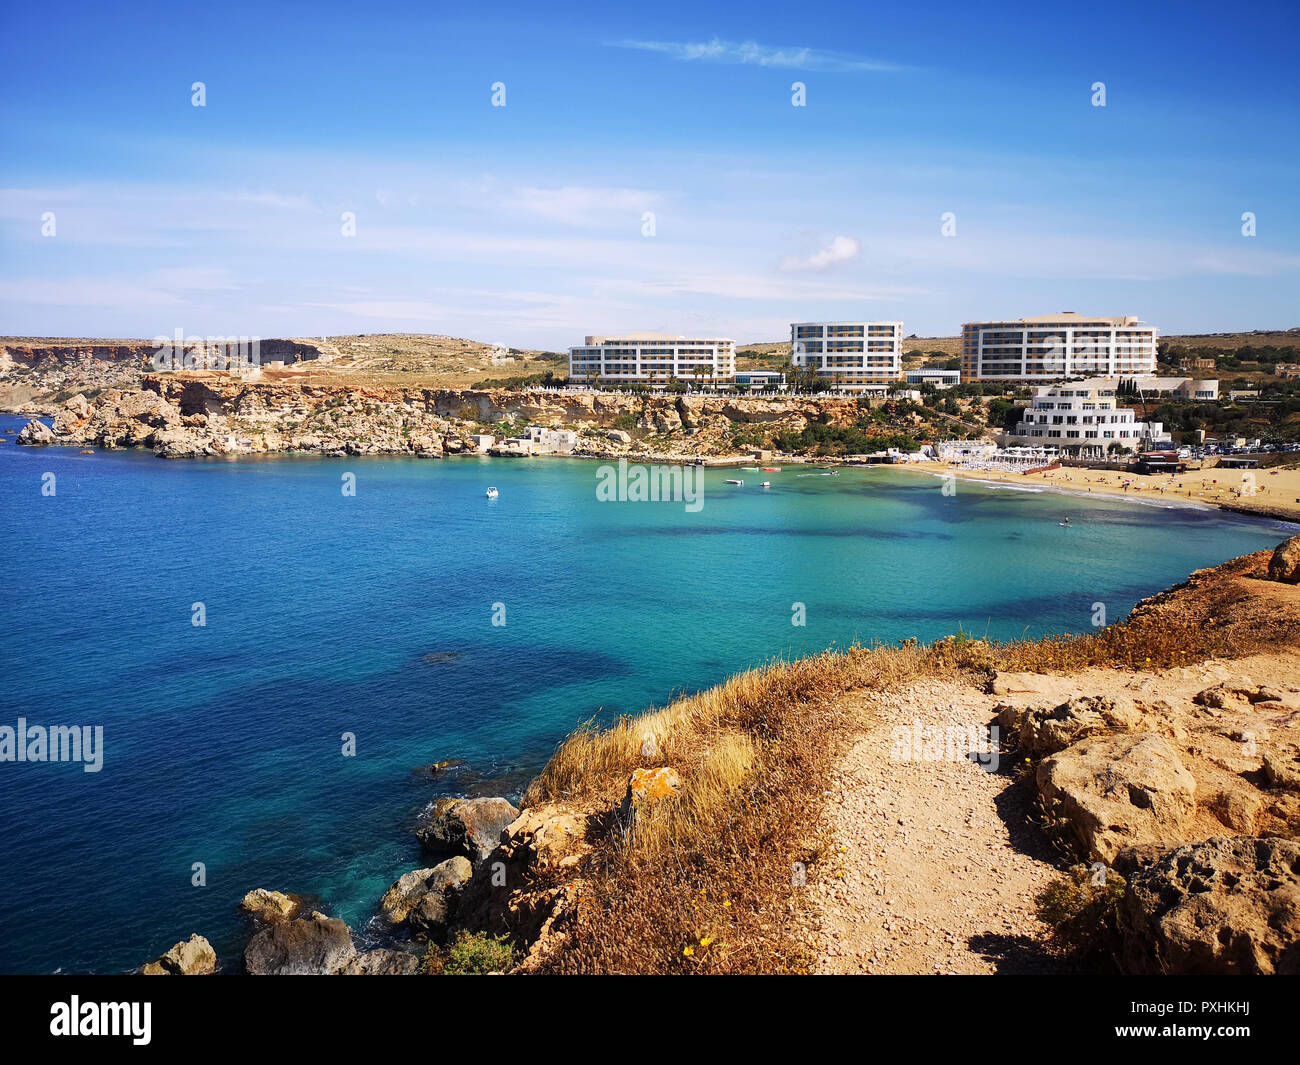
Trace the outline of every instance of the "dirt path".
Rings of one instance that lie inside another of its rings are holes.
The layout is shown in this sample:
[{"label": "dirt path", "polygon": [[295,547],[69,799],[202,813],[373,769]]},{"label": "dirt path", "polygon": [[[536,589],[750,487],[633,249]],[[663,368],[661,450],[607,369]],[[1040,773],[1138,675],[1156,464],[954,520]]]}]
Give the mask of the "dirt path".
[{"label": "dirt path", "polygon": [[[997,696],[957,681],[920,681],[895,693],[857,695],[850,704],[864,730],[842,762],[827,794],[826,827],[834,842],[821,876],[810,886],[809,927],[821,973],[1048,973],[1072,971],[1042,948],[1045,929],[1035,916],[1035,896],[1060,873],[1056,856],[1031,820],[1033,789],[1015,783],[1014,768],[1004,763],[993,773],[966,756],[970,743],[951,743],[937,761],[919,757],[900,738],[988,726],[1000,701],[1056,704],[1076,694],[1124,692],[1147,709],[1146,728],[1170,738],[1197,781],[1198,810],[1188,839],[1238,832],[1218,820],[1219,797],[1230,792],[1251,792],[1260,752],[1242,753],[1241,729],[1257,734],[1260,750],[1285,747],[1300,732],[1300,656],[1285,652],[1148,673],[1096,669],[1069,676],[999,674]],[[1195,693],[1221,682],[1248,684],[1252,681],[1277,685],[1276,701],[1238,708],[1229,718],[1194,702]],[[1259,812],[1256,830],[1274,832],[1292,817],[1291,805]]]},{"label": "dirt path", "polygon": [[911,761],[895,726],[916,732],[913,722],[940,728],[988,725],[994,700],[969,686],[925,681],[888,697],[866,696],[860,703],[867,730],[847,756],[831,789],[828,814],[835,840],[834,872],[815,888],[814,910],[824,948],[819,971],[826,973],[976,973],[1054,971],[1057,967],[1038,947],[1044,929],[1034,915],[1034,897],[1057,873],[1037,834],[1025,822],[1028,789],[1015,787],[1011,775],[988,771],[958,751],[956,760]]}]

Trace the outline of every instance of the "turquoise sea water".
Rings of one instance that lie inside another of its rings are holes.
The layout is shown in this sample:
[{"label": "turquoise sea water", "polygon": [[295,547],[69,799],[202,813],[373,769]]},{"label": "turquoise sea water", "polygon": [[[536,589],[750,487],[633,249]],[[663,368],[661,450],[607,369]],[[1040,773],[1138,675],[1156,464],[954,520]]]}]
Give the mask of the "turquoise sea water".
[{"label": "turquoise sea water", "polygon": [[[1190,570],[1278,542],[1288,527],[1218,514],[963,484],[946,498],[936,478],[883,468],[824,477],[708,471],[699,513],[673,503],[598,503],[595,463],[564,460],[239,459],[164,462],[147,453],[16,448],[11,435],[0,449],[0,506],[5,532],[0,577],[0,656],[6,692],[0,723],[103,725],[105,767],[93,775],[72,764],[0,764],[0,972],[125,971],[199,931],[235,966],[245,936],[234,909],[244,892],[258,886],[319,895],[326,908],[362,928],[388,884],[420,860],[410,829],[439,786],[413,770],[438,759],[463,758],[489,778],[488,792],[511,791],[579,721],[641,710],[769,659],[857,641],[935,638],[958,630],[1001,638],[1086,629],[1097,601],[1117,620],[1140,598],[1182,579]],[[357,757],[341,756],[342,732],[355,733]],[[190,885],[194,862],[206,863],[207,886]],[[792,626],[793,603],[805,604],[807,626]],[[56,474],[56,496],[40,494],[45,472]],[[356,474],[356,496],[340,492],[344,472]],[[206,608],[206,627],[190,623],[197,602]],[[491,624],[496,603],[505,604],[505,626]]]}]

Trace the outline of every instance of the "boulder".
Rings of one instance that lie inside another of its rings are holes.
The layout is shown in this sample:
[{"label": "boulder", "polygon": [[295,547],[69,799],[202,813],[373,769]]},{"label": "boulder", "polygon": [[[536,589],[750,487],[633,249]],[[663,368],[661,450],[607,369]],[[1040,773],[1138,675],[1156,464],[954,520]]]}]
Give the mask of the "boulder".
[{"label": "boulder", "polygon": [[17,436],[16,443],[20,445],[37,446],[46,446],[55,443],[55,434],[51,428],[38,420],[33,420],[28,422]]},{"label": "boulder", "polygon": [[503,848],[513,858],[522,858],[524,867],[540,869],[569,868],[577,865],[590,846],[587,842],[588,822],[586,817],[560,806],[546,805],[525,810],[507,829]]},{"label": "boulder", "polygon": [[683,396],[679,396],[675,403],[676,408],[682,425],[689,429],[698,429],[700,425],[700,418],[704,405],[702,400]]},{"label": "boulder", "polygon": [[[380,913],[387,922],[393,925],[402,925],[430,892],[436,893],[445,904],[447,895],[460,891],[472,875],[472,865],[464,856],[455,856],[433,867],[414,870],[403,875],[388,890],[379,903]],[[447,907],[443,904],[442,911],[444,920]],[[427,910],[431,915],[435,910]]]},{"label": "boulder", "polygon": [[302,899],[295,895],[287,895],[281,892],[259,888],[248,892],[240,902],[239,909],[264,923],[271,924],[289,920],[298,916],[302,908]]},{"label": "boulder", "polygon": [[1291,583],[1300,583],[1300,534],[1282,542],[1276,547],[1267,567],[1267,571],[1269,579]]},{"label": "boulder", "polygon": [[1203,707],[1211,709],[1243,709],[1246,704],[1256,704],[1260,702],[1277,702],[1281,700],[1281,693],[1270,687],[1255,685],[1247,681],[1225,681],[1197,693],[1193,698],[1193,702]]},{"label": "boulder", "polygon": [[[525,810],[507,829],[500,845],[487,857],[485,865],[457,899],[456,926],[509,936],[519,944],[535,944],[540,938],[559,931],[555,922],[563,924],[575,915],[581,889],[573,876],[583,856],[590,851],[588,816],[559,806],[549,804]],[[566,875],[561,877],[536,874],[561,869]]]},{"label": "boulder", "polygon": [[83,420],[89,417],[90,413],[90,404],[84,394],[78,393],[67,400],[63,408],[70,413],[78,420]]},{"label": "boulder", "polygon": [[471,799],[440,799],[426,815],[415,832],[423,848],[433,854],[461,854],[478,863],[501,841],[503,830],[519,816],[519,810],[505,798],[484,798]]},{"label": "boulder", "polygon": [[420,969],[420,960],[415,954],[389,949],[377,949],[357,955],[338,971],[338,975],[415,975]]},{"label": "boulder", "polygon": [[336,972],[352,961],[356,954],[349,929],[342,920],[328,917],[320,912],[312,912],[309,916],[267,926],[250,940],[243,954],[245,970],[252,975],[324,975]]},{"label": "boulder", "polygon": [[1183,828],[1194,809],[1195,781],[1167,740],[1153,733],[1088,738],[1042,761],[1037,772],[1037,786],[1044,801],[1057,803],[1091,858],[1111,864],[1122,847],[1146,843],[1176,844],[1183,839]]},{"label": "boulder", "polygon": [[1271,785],[1277,788],[1292,790],[1300,790],[1300,752],[1293,748],[1266,751],[1263,755],[1263,769],[1265,776]]},{"label": "boulder", "polygon": [[630,443],[632,439],[630,434],[626,431],[614,429],[610,429],[605,432],[605,437],[610,440],[621,443]]},{"label": "boulder", "polygon": [[217,955],[207,939],[199,934],[192,934],[189,940],[178,942],[164,954],[141,968],[141,975],[207,975],[215,972],[217,965]]},{"label": "boulder", "polygon": [[1123,963],[1127,971],[1140,974],[1300,974],[1300,843],[1280,838],[1216,837],[1202,842],[1179,846],[1127,873],[1127,889],[1118,909]]},{"label": "boulder", "polygon": [[656,431],[662,434],[670,433],[682,427],[682,421],[676,410],[671,408],[657,410],[653,417],[653,425]]},{"label": "boulder", "polygon": [[1004,705],[998,707],[998,722],[1017,742],[1019,747],[1031,755],[1040,756],[1057,753],[1085,737],[1114,732],[1129,732],[1141,727],[1143,715],[1131,698],[1122,695],[1108,696],[1077,696],[1053,708],[1034,706],[1020,708]]},{"label": "boulder", "polygon": [[164,458],[174,458],[193,457],[207,453],[208,443],[197,435],[194,431],[180,428],[160,430],[139,441],[152,444],[155,454]]},{"label": "boulder", "polygon": [[1221,793],[1213,804],[1214,811],[1222,822],[1235,832],[1245,835],[1255,835],[1257,822],[1264,808],[1263,802],[1255,792],[1247,787],[1240,787]]}]

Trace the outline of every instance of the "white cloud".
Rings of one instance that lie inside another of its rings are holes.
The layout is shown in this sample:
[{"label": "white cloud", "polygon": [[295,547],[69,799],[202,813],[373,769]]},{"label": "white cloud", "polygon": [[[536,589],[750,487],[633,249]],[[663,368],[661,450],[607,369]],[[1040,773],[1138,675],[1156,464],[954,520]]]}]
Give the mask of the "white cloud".
[{"label": "white cloud", "polygon": [[828,72],[891,72],[906,69],[899,64],[848,54],[805,47],[775,47],[762,45],[754,41],[735,42],[716,38],[705,42],[676,42],[629,40],[614,42],[612,46],[663,54],[679,60],[692,61],[700,60],[723,63]]},{"label": "white cloud", "polygon": [[787,256],[782,260],[781,269],[788,271],[823,271],[835,265],[853,260],[858,256],[861,247],[859,241],[854,238],[841,235],[837,235],[825,246],[805,257]]}]

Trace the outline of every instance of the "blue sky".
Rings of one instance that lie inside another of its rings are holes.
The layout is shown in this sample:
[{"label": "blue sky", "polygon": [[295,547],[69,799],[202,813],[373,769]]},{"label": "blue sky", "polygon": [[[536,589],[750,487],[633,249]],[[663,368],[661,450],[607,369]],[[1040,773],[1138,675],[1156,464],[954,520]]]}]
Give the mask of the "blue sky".
[{"label": "blue sky", "polygon": [[[1300,326],[1300,76],[1294,59],[1300,4],[1263,4],[836,4],[274,4],[15,4],[6,0],[0,36],[0,334],[116,336],[431,332],[527,347],[565,348],[586,334],[640,329],[733,336],[740,342],[787,337],[790,320],[901,318],[908,333],[952,335],[964,320],[1069,311],[1140,315],[1168,333]],[[191,106],[193,82],[205,83],[206,107]],[[806,107],[791,106],[793,82],[806,85]],[[505,107],[491,106],[494,82],[506,84]],[[1256,236],[1241,235],[1245,211],[1256,215]],[[1091,104],[1096,81],[1105,82],[1106,107]],[[341,233],[343,212],[355,214],[355,236]],[[955,215],[955,236],[941,234],[944,213]],[[53,212],[55,235],[41,235],[45,213]]]}]

